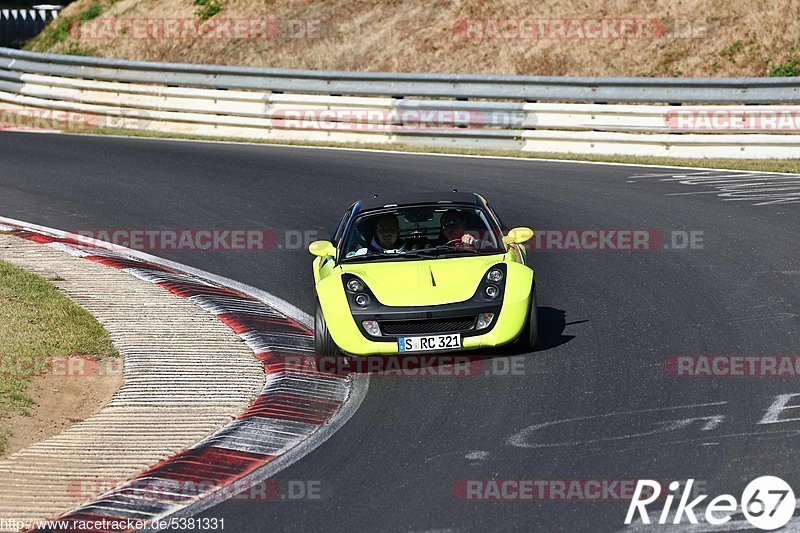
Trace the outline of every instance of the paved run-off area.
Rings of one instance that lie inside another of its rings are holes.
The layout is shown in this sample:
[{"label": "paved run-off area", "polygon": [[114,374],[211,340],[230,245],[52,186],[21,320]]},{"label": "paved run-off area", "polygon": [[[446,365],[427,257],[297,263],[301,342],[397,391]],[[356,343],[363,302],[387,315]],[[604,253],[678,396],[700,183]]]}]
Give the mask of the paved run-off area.
[{"label": "paved run-off area", "polygon": [[122,271],[78,258],[58,250],[0,233],[0,259],[47,278],[64,278],[56,285],[80,305],[90,311],[107,330],[124,360],[124,384],[109,403],[97,414],[71,427],[62,433],[14,454],[0,462],[0,519],[24,521],[51,518],[78,506],[94,496],[81,488],[87,486],[110,486],[126,480],[158,462],[190,446],[226,424],[243,411],[261,389],[265,378],[263,368],[243,342],[226,326],[210,314],[188,301]]}]

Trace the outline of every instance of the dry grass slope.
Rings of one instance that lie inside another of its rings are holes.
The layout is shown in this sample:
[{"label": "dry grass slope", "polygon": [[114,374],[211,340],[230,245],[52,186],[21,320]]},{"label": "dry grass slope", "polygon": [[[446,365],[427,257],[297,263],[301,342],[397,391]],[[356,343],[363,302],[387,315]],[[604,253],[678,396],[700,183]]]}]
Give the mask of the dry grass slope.
[{"label": "dry grass slope", "polygon": [[[63,17],[30,44],[30,49],[142,60],[221,64],[267,67],[376,71],[480,73],[534,75],[609,76],[691,76],[695,77],[766,76],[771,71],[791,75],[800,74],[800,62],[793,47],[800,36],[800,0],[768,0],[762,3],[721,0],[599,0],[594,2],[575,0],[500,0],[494,1],[466,0],[418,2],[410,0],[330,0],[323,2],[297,0],[78,0],[64,10]],[[76,40],[68,31],[83,19],[178,19],[191,20],[249,19],[271,17],[285,22],[279,38],[198,40],[108,38]],[[623,39],[509,39],[465,38],[463,21],[502,19],[644,19],[661,21],[655,38]],[[287,21],[300,21],[289,30]]]}]

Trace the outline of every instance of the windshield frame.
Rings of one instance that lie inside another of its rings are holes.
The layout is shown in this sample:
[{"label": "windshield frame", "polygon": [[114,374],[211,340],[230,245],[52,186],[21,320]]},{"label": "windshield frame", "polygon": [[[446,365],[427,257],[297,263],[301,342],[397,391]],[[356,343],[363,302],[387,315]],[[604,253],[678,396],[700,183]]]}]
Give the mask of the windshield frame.
[{"label": "windshield frame", "polygon": [[[337,245],[336,264],[359,264],[373,262],[416,261],[498,255],[508,253],[508,246],[502,240],[504,233],[493,213],[482,204],[441,202],[439,203],[425,203],[402,205],[390,205],[376,209],[370,209],[366,211],[356,210],[352,212],[345,228]],[[479,212],[498,243],[497,249],[483,251],[479,250],[461,251],[455,249],[451,252],[445,252],[427,257],[419,257],[424,254],[425,249],[415,250],[409,250],[406,257],[404,253],[387,254],[379,259],[363,259],[378,257],[374,254],[367,254],[348,258],[343,257],[345,244],[349,243],[351,232],[355,230],[356,225],[365,217],[379,216],[386,213],[391,213],[408,208],[417,208],[420,207],[429,207],[440,210],[455,209],[466,209]]]}]

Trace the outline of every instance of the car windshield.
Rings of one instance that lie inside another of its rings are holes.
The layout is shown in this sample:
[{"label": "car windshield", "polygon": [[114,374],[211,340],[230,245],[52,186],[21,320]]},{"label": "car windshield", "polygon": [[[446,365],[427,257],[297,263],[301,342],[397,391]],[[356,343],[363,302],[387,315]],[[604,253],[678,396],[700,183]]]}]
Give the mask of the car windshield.
[{"label": "car windshield", "polygon": [[342,243],[342,261],[355,261],[421,259],[499,253],[505,252],[500,230],[480,208],[463,206],[446,206],[438,205],[422,206],[418,205],[370,212],[356,217]]}]

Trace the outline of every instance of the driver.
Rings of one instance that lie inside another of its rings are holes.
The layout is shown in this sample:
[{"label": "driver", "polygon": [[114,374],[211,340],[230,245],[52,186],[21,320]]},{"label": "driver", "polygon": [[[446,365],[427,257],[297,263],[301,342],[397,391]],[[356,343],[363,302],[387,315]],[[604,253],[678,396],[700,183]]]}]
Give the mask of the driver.
[{"label": "driver", "polygon": [[404,241],[399,238],[400,232],[399,223],[397,217],[391,214],[384,214],[377,218],[374,235],[370,245],[372,249],[380,252],[393,253],[404,251],[406,245]]},{"label": "driver", "polygon": [[443,213],[440,219],[441,228],[441,232],[443,236],[444,244],[450,243],[468,245],[479,249],[492,246],[491,242],[482,240],[469,233],[466,232],[466,222],[461,212],[455,209],[449,209]]}]

